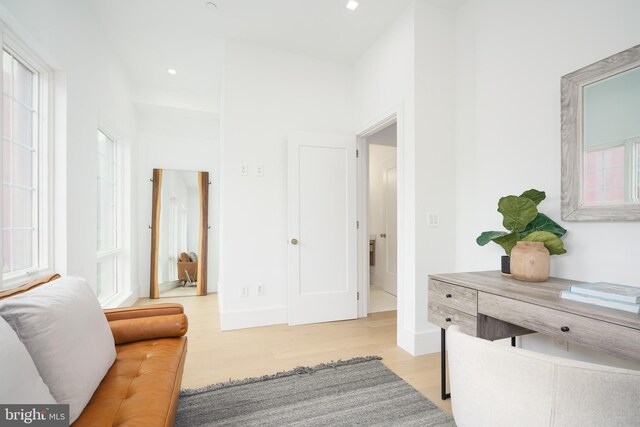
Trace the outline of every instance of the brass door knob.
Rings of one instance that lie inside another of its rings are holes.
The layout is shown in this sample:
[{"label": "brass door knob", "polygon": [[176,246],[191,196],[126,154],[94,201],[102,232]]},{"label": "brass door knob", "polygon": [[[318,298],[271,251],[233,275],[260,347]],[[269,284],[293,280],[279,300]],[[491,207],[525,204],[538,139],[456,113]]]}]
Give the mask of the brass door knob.
[{"label": "brass door knob", "polygon": [[295,239],[291,239],[291,244],[294,245],[298,245],[299,241],[298,240],[294,238]]}]

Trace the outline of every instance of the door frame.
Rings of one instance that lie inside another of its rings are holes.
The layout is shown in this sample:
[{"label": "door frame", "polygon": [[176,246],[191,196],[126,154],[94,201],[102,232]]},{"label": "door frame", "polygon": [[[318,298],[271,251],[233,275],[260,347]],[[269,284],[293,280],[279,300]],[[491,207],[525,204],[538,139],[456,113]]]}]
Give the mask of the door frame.
[{"label": "door frame", "polygon": [[359,155],[357,159],[357,214],[359,219],[358,238],[357,246],[358,250],[357,262],[359,299],[358,304],[358,318],[368,317],[370,277],[368,255],[369,249],[369,219],[368,215],[369,199],[369,145],[366,138],[392,124],[397,122],[397,207],[398,211],[397,238],[398,245],[397,260],[397,315],[399,320],[403,311],[401,295],[403,295],[404,263],[403,249],[404,238],[402,225],[404,208],[403,204],[404,198],[404,164],[403,160],[404,146],[404,120],[403,109],[400,105],[356,133]]}]

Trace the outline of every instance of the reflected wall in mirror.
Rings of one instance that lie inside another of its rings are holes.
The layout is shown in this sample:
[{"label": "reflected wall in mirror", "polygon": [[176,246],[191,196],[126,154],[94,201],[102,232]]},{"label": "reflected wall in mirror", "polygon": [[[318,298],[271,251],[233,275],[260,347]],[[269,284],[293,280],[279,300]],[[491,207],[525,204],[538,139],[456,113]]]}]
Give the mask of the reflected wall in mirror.
[{"label": "reflected wall in mirror", "polygon": [[151,270],[151,298],[206,295],[206,282],[208,214],[208,172],[202,172],[154,169],[153,179]]},{"label": "reflected wall in mirror", "polygon": [[562,77],[562,216],[564,220],[588,221],[593,220],[640,220],[640,46],[637,46]]}]

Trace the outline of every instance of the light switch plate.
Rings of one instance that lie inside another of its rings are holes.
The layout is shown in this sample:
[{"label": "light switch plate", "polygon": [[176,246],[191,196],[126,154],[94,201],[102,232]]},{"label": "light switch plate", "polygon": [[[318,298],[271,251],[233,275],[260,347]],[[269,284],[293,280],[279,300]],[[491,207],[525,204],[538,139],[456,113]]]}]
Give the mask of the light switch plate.
[{"label": "light switch plate", "polygon": [[256,176],[259,177],[263,177],[264,175],[264,165],[262,164],[258,164],[256,167]]},{"label": "light switch plate", "polygon": [[240,166],[240,175],[243,176],[247,176],[248,174],[248,166],[246,163],[242,163]]}]

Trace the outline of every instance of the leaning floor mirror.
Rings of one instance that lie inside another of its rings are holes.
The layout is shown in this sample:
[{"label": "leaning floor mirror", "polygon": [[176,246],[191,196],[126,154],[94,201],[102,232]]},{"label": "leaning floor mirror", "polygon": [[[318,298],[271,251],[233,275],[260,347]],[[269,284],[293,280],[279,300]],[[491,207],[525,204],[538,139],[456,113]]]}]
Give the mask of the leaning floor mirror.
[{"label": "leaning floor mirror", "polygon": [[151,246],[150,298],[169,297],[198,296],[207,295],[208,194],[209,186],[209,176],[207,172],[154,169],[153,173]]}]

